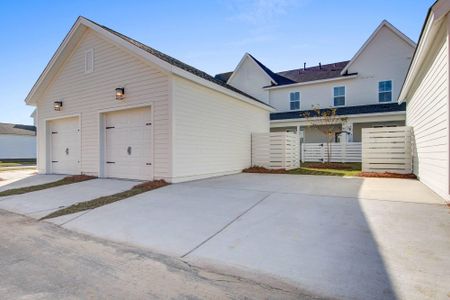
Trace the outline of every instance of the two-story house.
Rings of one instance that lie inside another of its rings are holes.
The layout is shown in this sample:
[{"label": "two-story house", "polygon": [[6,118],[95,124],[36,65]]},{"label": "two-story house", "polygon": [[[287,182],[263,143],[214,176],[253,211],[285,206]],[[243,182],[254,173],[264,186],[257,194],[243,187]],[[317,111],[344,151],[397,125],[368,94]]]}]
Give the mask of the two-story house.
[{"label": "two-story house", "polygon": [[405,124],[405,104],[399,105],[396,101],[409,66],[416,46],[414,42],[384,19],[351,60],[309,67],[305,65],[301,68],[275,73],[251,55],[246,53],[233,72],[219,74],[215,77],[276,108],[277,112],[271,114],[271,131],[286,131],[299,132],[303,142],[325,142],[325,136],[316,128],[311,126],[311,121],[304,117],[304,112],[318,106],[322,109],[336,108],[336,114],[343,119],[342,124],[337,125],[336,141],[343,137],[342,133],[346,133],[346,141],[361,142],[361,129],[369,127],[390,126],[401,126]]}]

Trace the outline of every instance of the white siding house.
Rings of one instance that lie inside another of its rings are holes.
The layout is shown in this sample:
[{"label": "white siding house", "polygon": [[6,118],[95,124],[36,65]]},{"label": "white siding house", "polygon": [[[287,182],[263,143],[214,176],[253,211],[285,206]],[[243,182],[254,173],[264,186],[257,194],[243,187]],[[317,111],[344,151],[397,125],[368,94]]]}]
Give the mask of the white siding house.
[{"label": "white siding house", "polygon": [[304,68],[289,70],[275,73],[261,63],[252,56],[246,53],[234,71],[216,75],[216,77],[252,95],[257,96],[275,108],[277,112],[271,114],[271,131],[303,131],[304,142],[324,142],[327,138],[317,130],[309,129],[310,122],[303,117],[302,113],[316,107],[323,109],[335,108],[337,114],[347,119],[340,127],[346,134],[346,140],[360,142],[362,128],[378,126],[396,126],[405,124],[405,105],[398,105],[396,101],[398,96],[415,48],[415,43],[384,19],[351,60],[308,67],[305,62]]},{"label": "white siding house", "polygon": [[449,202],[450,195],[449,127],[449,52],[450,20],[449,16],[450,6],[449,1],[438,1],[431,7],[424,25],[417,49],[398,101],[407,103],[406,124],[413,127],[414,141],[414,155],[413,160],[414,172],[420,180]]},{"label": "white siding house", "polygon": [[250,150],[251,132],[269,132],[269,112],[273,110],[270,106],[198,70],[147,46],[80,16],[25,100],[28,104],[36,106],[36,114],[38,146],[38,172],[51,173],[87,174],[96,176],[141,179],[163,179],[173,182],[239,172],[251,164]]},{"label": "white siding house", "polygon": [[0,160],[18,160],[29,159],[33,160],[36,159],[36,129],[34,126],[17,124],[4,123],[0,123]]}]

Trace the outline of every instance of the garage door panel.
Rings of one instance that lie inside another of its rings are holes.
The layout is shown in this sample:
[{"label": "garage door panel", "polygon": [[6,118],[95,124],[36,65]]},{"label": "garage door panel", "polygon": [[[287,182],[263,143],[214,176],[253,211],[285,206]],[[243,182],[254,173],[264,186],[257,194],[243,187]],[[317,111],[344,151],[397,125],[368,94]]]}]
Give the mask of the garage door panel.
[{"label": "garage door panel", "polygon": [[61,174],[80,174],[80,136],[79,121],[77,117],[73,117],[71,118],[67,118],[55,120],[49,122],[50,146],[49,144],[51,171],[52,173]]},{"label": "garage door panel", "polygon": [[153,172],[152,159],[151,119],[150,108],[141,108],[114,112],[105,114],[105,128],[107,128],[105,132],[105,177],[125,178],[147,180],[151,180]]}]

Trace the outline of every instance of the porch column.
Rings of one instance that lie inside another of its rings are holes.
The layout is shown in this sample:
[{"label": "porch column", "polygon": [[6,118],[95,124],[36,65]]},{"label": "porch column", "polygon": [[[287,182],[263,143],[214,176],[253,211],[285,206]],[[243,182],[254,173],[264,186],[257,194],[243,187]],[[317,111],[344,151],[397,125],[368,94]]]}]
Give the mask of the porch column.
[{"label": "porch column", "polygon": [[343,131],[347,132],[346,136],[347,138],[347,142],[352,142],[353,140],[353,122],[347,120],[342,123],[342,131]]}]

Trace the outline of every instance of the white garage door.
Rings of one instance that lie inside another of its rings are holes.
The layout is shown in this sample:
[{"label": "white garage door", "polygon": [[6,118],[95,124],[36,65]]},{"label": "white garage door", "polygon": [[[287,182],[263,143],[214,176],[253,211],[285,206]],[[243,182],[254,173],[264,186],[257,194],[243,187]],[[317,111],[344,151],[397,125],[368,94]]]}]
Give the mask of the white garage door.
[{"label": "white garage door", "polygon": [[141,108],[118,111],[106,113],[104,117],[105,133],[105,140],[104,173],[105,177],[125,178],[129,179],[152,180],[153,175],[152,156],[151,116],[151,111],[149,107]]},{"label": "white garage door", "polygon": [[67,118],[55,120],[49,122],[50,150],[50,168],[52,173],[59,174],[80,174],[80,134],[79,121],[78,117],[70,117],[72,118]]}]

